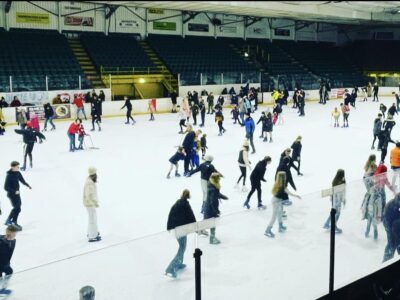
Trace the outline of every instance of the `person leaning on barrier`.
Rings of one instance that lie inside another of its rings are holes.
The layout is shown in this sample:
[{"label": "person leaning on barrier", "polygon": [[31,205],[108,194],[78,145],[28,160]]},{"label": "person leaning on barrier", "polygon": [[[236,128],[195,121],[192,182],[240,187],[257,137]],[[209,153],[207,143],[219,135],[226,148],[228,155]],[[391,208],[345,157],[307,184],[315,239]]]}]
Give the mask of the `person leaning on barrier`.
[{"label": "person leaning on barrier", "polygon": [[[188,199],[190,199],[190,192],[188,189],[184,189],[181,196],[172,207],[169,213],[167,225],[167,230],[172,230],[177,227],[185,225],[196,222],[196,218],[190,205]],[[177,271],[184,269],[186,266],[183,262],[184,255],[186,248],[187,236],[176,237],[179,245],[178,252],[168,266],[165,272],[165,275],[175,278],[177,277]]]}]

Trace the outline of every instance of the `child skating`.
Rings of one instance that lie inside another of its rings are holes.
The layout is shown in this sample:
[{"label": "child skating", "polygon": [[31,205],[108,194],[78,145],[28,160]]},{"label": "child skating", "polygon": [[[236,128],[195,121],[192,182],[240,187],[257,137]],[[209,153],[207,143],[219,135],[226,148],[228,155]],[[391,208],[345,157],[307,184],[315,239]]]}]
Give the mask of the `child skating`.
[{"label": "child skating", "polygon": [[169,160],[170,164],[170,168],[167,175],[167,179],[171,178],[170,177],[170,174],[174,167],[175,167],[175,177],[179,177],[181,176],[178,172],[178,164],[179,160],[183,160],[185,157],[185,155],[183,151],[183,147],[179,147],[177,151]]},{"label": "child skating", "polygon": [[335,127],[339,128],[339,124],[340,112],[336,106],[335,108],[331,115],[332,115],[332,116],[334,120],[334,127]]}]

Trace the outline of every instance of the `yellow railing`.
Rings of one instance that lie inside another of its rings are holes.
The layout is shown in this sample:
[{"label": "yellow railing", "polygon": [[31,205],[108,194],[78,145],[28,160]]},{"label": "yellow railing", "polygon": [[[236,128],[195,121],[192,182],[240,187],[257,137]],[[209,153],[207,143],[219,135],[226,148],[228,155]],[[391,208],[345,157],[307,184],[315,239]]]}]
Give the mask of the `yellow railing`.
[{"label": "yellow railing", "polygon": [[153,67],[105,67],[101,66],[100,70],[102,76],[111,74],[112,75],[136,75],[155,74],[164,73],[169,72],[167,68],[163,66]]}]

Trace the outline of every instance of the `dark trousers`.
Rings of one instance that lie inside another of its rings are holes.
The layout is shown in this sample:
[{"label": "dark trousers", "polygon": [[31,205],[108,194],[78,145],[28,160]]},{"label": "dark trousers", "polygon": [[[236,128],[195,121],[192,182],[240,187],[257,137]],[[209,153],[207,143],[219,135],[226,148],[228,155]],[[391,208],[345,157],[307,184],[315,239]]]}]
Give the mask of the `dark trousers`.
[{"label": "dark trousers", "polygon": [[293,160],[293,163],[296,162],[298,163],[297,170],[298,175],[300,172],[300,167],[301,163],[300,160]]},{"label": "dark trousers", "polygon": [[219,133],[222,134],[225,130],[223,126],[223,121],[218,121],[218,124],[217,122],[219,129]]},{"label": "dark trousers", "polygon": [[385,158],[387,154],[387,148],[383,148],[382,150],[381,148],[381,162],[384,162],[385,160]]},{"label": "dark trousers", "polygon": [[0,277],[1,279],[4,273],[6,276],[11,275],[13,274],[13,270],[10,266],[10,265],[6,266],[0,266]]},{"label": "dark trousers", "polygon": [[376,101],[379,101],[378,97],[378,93],[375,93],[374,91],[373,96],[373,100],[374,102],[376,98]]},{"label": "dark trousers", "polygon": [[209,102],[208,105],[208,110],[207,114],[213,114],[214,112],[214,102],[212,101],[213,102]]},{"label": "dark trousers", "polygon": [[253,139],[253,133],[249,134],[246,134],[246,138],[249,139],[251,148],[252,148],[253,153],[254,152],[256,151],[254,146]]},{"label": "dark trousers", "polygon": [[192,125],[197,125],[197,114],[192,114],[193,120],[194,120],[194,124]]},{"label": "dark trousers", "polygon": [[257,190],[257,194],[258,202],[259,206],[262,202],[261,197],[261,185],[260,181],[251,181],[251,189],[247,197],[247,198],[246,202],[248,203],[249,202],[251,197],[256,190]]},{"label": "dark trousers", "polygon": [[127,123],[131,122],[129,121],[132,120],[132,122],[136,122],[135,121],[131,115],[132,110],[127,110],[126,116],[127,120]]},{"label": "dark trousers", "polygon": [[46,130],[47,128],[47,126],[48,121],[51,125],[53,130],[54,129],[56,128],[53,122],[54,116],[52,116],[45,119],[44,129]]},{"label": "dark trousers", "polygon": [[201,112],[201,123],[202,121],[201,125],[204,125],[205,119],[205,110]]},{"label": "dark trousers", "polygon": [[100,116],[92,116],[92,130],[96,129],[95,128],[95,125],[94,124],[96,123],[100,130],[100,124],[99,124],[101,121]]},{"label": "dark trousers", "polygon": [[14,191],[14,194],[10,193],[7,193],[7,197],[9,198],[13,208],[12,209],[9,215],[8,220],[12,221],[12,222],[17,224],[19,213],[20,215],[21,209],[21,199],[19,193],[17,196]]},{"label": "dark trousers", "polygon": [[[379,136],[377,134],[374,134],[373,143],[372,142],[372,146],[373,148],[376,140],[376,138]],[[379,142],[379,139],[378,140]]]},{"label": "dark trousers", "polygon": [[187,154],[184,159],[184,172],[187,173],[189,172],[190,159],[190,155],[189,155],[191,151],[191,149],[184,149],[186,154]]},{"label": "dark trousers", "polygon": [[32,153],[34,145],[34,143],[28,143],[30,144],[25,144],[24,147],[24,161],[23,168],[27,167],[26,166],[26,162],[28,155],[29,157],[29,158],[31,166],[32,166]]},{"label": "dark trousers", "polygon": [[239,185],[240,180],[243,178],[243,185],[245,185],[246,179],[246,169],[248,168],[240,166],[239,167],[241,172],[241,176],[239,178],[237,182]]},{"label": "dark trousers", "polygon": [[187,127],[185,124],[186,120],[185,119],[181,119],[179,124],[181,132],[183,132],[183,130],[182,125],[183,127]]},{"label": "dark trousers", "polygon": [[400,254],[399,242],[394,233],[394,232],[398,227],[398,222],[400,222],[400,220],[397,220],[393,222],[392,226],[390,226],[384,222],[383,223],[387,236],[387,244],[384,251],[384,255],[383,262],[384,262],[393,258],[394,256],[395,251],[397,248],[397,252]]}]

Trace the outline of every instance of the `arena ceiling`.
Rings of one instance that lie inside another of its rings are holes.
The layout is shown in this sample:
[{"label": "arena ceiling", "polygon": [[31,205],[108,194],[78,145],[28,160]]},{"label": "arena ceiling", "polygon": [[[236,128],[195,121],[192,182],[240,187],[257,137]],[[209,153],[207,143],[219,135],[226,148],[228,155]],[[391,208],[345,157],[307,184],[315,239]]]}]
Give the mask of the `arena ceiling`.
[{"label": "arena ceiling", "polygon": [[110,2],[106,1],[89,1],[87,2],[106,3],[116,5],[122,5],[131,7],[154,8],[159,8],[186,11],[195,12],[202,12],[219,13],[246,16],[278,18],[292,19],[305,21],[324,22],[346,24],[360,24],[383,23],[400,24],[400,1],[280,1],[192,1],[114,1]]}]

